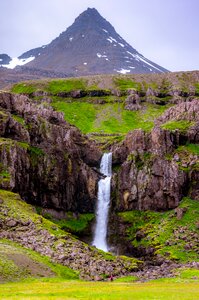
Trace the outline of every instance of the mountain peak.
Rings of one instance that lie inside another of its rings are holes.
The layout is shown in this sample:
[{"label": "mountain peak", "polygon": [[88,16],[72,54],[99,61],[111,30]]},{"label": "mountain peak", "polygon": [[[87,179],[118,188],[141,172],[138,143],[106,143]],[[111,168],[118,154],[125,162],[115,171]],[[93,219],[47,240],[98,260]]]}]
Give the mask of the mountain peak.
[{"label": "mountain peak", "polygon": [[71,27],[76,25],[78,26],[82,26],[85,28],[92,26],[96,28],[96,27],[103,26],[107,26],[107,25],[112,27],[111,24],[106,21],[95,8],[87,8],[87,10],[86,10],[79,15],[75,20]]},{"label": "mountain peak", "polygon": [[79,17],[82,16],[86,15],[88,17],[93,16],[91,17],[98,16],[102,17],[98,11],[96,10],[98,9],[88,7],[85,11],[80,14]]},{"label": "mountain peak", "polygon": [[[15,58],[15,62],[19,65],[25,65],[29,68],[62,73],[72,76],[77,76],[109,73],[107,74],[119,73],[123,74],[140,73],[157,73],[166,72],[167,70],[147,59],[126,42],[115,30],[113,26],[104,18],[99,13],[95,8],[88,8],[76,18],[73,24],[69,27],[48,45],[27,51],[18,58]],[[9,63],[11,67],[14,63]]]}]

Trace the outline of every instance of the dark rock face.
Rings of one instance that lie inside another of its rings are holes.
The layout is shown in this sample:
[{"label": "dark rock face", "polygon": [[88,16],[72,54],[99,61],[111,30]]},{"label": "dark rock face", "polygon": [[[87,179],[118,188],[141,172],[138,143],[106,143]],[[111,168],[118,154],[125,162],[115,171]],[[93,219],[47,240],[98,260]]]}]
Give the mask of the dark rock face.
[{"label": "dark rock face", "polygon": [[[82,136],[79,130],[65,122],[62,114],[55,112],[51,109],[47,109],[30,102],[26,96],[13,95],[8,93],[0,93],[0,105],[2,109],[0,121],[1,144],[0,151],[0,160],[3,167],[9,173],[9,177],[5,180],[1,180],[1,187],[18,192],[26,201],[46,207],[61,210],[68,210],[84,212],[93,210],[95,203],[97,191],[97,183],[99,176],[92,167],[98,165],[102,153],[97,149],[94,143],[88,141],[88,139]],[[13,118],[14,114],[22,117],[23,125]]]},{"label": "dark rock face", "polygon": [[150,61],[139,53],[131,46],[115,31],[114,27],[101,16],[96,9],[89,8],[83,12],[67,30],[62,33],[48,45],[27,51],[20,56],[19,59],[26,59],[30,57],[34,57],[36,58],[32,61],[24,65],[34,71],[37,70],[64,73],[70,76],[78,76],[94,74],[107,74],[120,73],[124,74],[137,73],[163,73],[168,71],[162,67]]},{"label": "dark rock face", "polygon": [[[198,171],[193,167],[197,165],[198,157],[191,155],[186,158],[186,162],[181,158],[176,155],[172,156],[175,149],[179,146],[181,141],[184,141],[181,137],[180,131],[171,132],[155,127],[150,134],[140,130],[136,130],[128,134],[125,140],[121,146],[113,147],[113,163],[121,165],[118,174],[113,177],[113,187],[116,191],[117,198],[115,204],[116,210],[129,210],[133,209],[146,210],[165,210],[177,207],[181,198],[187,194],[190,186],[191,188],[191,195],[195,200],[198,196],[198,183],[197,185]],[[185,138],[185,142],[198,143],[198,136],[187,132]]]},{"label": "dark rock face", "polygon": [[11,57],[6,54],[0,54],[0,66],[9,64],[10,60],[11,62]]}]

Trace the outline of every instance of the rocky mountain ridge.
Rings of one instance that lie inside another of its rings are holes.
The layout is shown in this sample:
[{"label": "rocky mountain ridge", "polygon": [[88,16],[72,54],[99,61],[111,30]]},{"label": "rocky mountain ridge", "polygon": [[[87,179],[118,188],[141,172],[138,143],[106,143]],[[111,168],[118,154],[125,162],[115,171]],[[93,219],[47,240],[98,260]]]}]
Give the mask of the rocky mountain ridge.
[{"label": "rocky mountain ridge", "polygon": [[[24,66],[29,68],[33,72],[38,69],[44,77],[47,72],[62,73],[66,76],[79,76],[93,74],[110,74],[119,73],[123,74],[142,73],[160,73],[169,72],[166,69],[152,62],[143,56],[130,45],[115,31],[114,27],[101,16],[95,8],[89,8],[77,17],[72,25],[49,44],[28,51],[24,53],[17,58],[4,60],[6,55],[2,56],[2,61],[0,61],[0,66],[9,68],[13,68],[16,66]],[[21,67],[21,71],[23,72],[23,67]]]}]

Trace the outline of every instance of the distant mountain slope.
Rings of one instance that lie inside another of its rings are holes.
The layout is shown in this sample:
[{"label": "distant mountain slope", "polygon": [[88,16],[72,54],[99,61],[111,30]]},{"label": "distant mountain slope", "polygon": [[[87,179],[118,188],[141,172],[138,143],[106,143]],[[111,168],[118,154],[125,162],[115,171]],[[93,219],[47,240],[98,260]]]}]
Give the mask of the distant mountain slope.
[{"label": "distant mountain slope", "polygon": [[18,65],[25,65],[30,68],[45,70],[56,72],[61,72],[73,76],[96,74],[108,74],[119,73],[123,74],[140,73],[156,73],[169,72],[166,69],[152,62],[139,53],[130,45],[115,31],[114,27],[101,16],[95,8],[89,8],[83,12],[67,30],[62,33],[48,45],[33,49],[26,52],[17,58],[14,59],[7,64],[1,64],[5,67],[12,68]]}]

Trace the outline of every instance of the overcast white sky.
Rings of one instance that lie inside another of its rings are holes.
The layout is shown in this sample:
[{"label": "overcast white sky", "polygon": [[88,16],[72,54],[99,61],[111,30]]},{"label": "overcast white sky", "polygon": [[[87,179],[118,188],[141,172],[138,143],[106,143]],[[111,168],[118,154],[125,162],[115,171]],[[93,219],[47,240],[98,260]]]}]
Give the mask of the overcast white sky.
[{"label": "overcast white sky", "polygon": [[147,58],[171,71],[192,70],[199,70],[199,0],[0,0],[0,8],[1,12],[0,21],[0,53],[6,53],[12,57],[16,57],[29,50],[49,43],[74,22],[74,19],[81,13],[89,7],[95,7],[103,17],[113,25],[118,33],[130,44],[138,51]]}]

